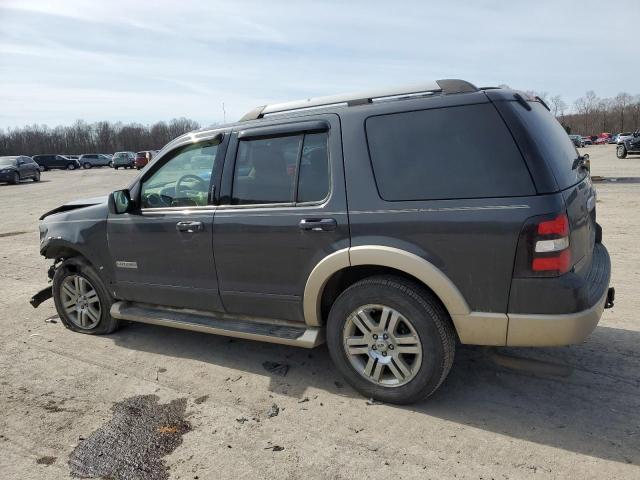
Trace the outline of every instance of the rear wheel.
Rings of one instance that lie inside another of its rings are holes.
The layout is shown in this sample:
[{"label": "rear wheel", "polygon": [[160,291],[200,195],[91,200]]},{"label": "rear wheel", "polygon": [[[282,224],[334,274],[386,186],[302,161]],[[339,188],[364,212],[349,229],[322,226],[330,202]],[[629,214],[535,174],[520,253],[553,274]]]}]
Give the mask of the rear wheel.
[{"label": "rear wheel", "polygon": [[110,316],[110,310],[113,300],[100,278],[91,266],[79,259],[71,259],[65,261],[57,268],[53,280],[53,297],[58,314],[64,326],[72,331],[89,334],[109,334],[118,328],[118,321]]},{"label": "rear wheel", "polygon": [[616,152],[617,158],[622,159],[626,158],[627,154],[627,151],[625,146],[623,145],[619,145],[616,150]]},{"label": "rear wheel", "polygon": [[401,404],[414,402],[430,396],[445,379],[453,363],[455,344],[455,335],[448,314],[437,300],[427,291],[419,285],[401,278],[391,276],[370,277],[354,284],[342,293],[331,308],[327,325],[327,341],[332,360],[348,382],[362,394],[385,402]]}]

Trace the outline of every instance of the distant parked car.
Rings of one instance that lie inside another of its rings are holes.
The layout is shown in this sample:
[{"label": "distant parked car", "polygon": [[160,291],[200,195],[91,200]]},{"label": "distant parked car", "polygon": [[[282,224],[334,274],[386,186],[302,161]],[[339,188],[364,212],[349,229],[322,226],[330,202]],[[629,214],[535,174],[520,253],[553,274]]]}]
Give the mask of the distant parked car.
[{"label": "distant parked car", "polygon": [[113,168],[118,169],[119,167],[130,168],[134,168],[135,164],[135,153],[128,151],[124,151],[122,152],[116,152],[113,156],[112,160],[112,164]]},{"label": "distant parked car", "polygon": [[135,163],[135,167],[139,170],[148,164],[152,159],[155,155],[156,151],[141,151],[136,153]]},{"label": "distant parked car", "polygon": [[84,154],[79,157],[79,162],[83,168],[88,169],[94,167],[106,166],[110,166],[111,162],[111,159],[101,154]]},{"label": "distant parked car", "polygon": [[64,169],[73,170],[80,167],[80,163],[76,160],[63,155],[36,155],[32,157],[35,162],[39,165],[41,170],[60,169]]},{"label": "distant parked car", "polygon": [[632,134],[624,138],[623,142],[617,145],[616,152],[617,158],[622,159],[626,158],[627,154],[640,154],[640,131],[637,131]]},{"label": "distant parked car", "polygon": [[0,182],[4,182],[8,183],[17,184],[22,180],[27,179],[32,179],[36,182],[40,181],[40,170],[39,166],[31,157],[25,156],[4,156],[0,158]]},{"label": "distant parked car", "polygon": [[583,136],[582,138],[584,146],[585,145],[593,145],[593,142],[590,136]]},{"label": "distant parked car", "polygon": [[574,145],[579,148],[580,147],[584,147],[584,142],[582,136],[578,135],[569,135],[570,138]]},{"label": "distant parked car", "polygon": [[617,144],[621,144],[625,142],[623,141],[633,136],[633,133],[631,132],[623,132],[625,133],[620,133],[616,135],[616,142]]},{"label": "distant parked car", "polygon": [[595,142],[596,145],[600,145],[607,144],[609,140],[610,137],[598,137]]}]

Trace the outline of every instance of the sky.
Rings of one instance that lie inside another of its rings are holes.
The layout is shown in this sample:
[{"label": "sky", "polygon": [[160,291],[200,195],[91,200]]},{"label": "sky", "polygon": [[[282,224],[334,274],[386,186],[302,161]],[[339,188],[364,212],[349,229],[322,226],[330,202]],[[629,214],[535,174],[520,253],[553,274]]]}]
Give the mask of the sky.
[{"label": "sky", "polygon": [[600,97],[611,97],[622,91],[640,95],[637,36],[640,2],[636,0],[614,2],[545,0],[533,2],[476,0],[472,1],[277,1],[107,0],[0,0],[0,129],[34,124],[67,125],[78,119],[148,123],[179,117],[191,118],[203,125],[234,121],[257,105],[324,95],[423,82],[443,78],[462,78],[478,86],[508,85],[514,88],[560,94],[568,105],[591,89]]}]

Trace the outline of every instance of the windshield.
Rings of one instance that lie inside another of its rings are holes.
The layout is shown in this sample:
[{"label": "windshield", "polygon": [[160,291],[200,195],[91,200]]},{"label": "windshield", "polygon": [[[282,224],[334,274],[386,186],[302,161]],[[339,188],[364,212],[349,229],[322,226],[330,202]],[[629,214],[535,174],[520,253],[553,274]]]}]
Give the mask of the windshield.
[{"label": "windshield", "polygon": [[16,164],[16,157],[0,157],[0,166],[15,166]]}]

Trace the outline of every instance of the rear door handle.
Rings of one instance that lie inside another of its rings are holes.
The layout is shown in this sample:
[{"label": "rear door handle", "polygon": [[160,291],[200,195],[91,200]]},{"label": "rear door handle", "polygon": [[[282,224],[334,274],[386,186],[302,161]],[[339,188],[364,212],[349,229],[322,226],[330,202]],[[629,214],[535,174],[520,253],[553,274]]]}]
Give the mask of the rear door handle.
[{"label": "rear door handle", "polygon": [[180,232],[193,233],[200,232],[204,230],[203,223],[198,221],[181,221],[176,224],[176,230]]},{"label": "rear door handle", "polygon": [[303,219],[299,222],[299,226],[300,230],[307,231],[334,231],[337,227],[337,223],[335,219],[331,218],[306,218],[308,219]]}]

